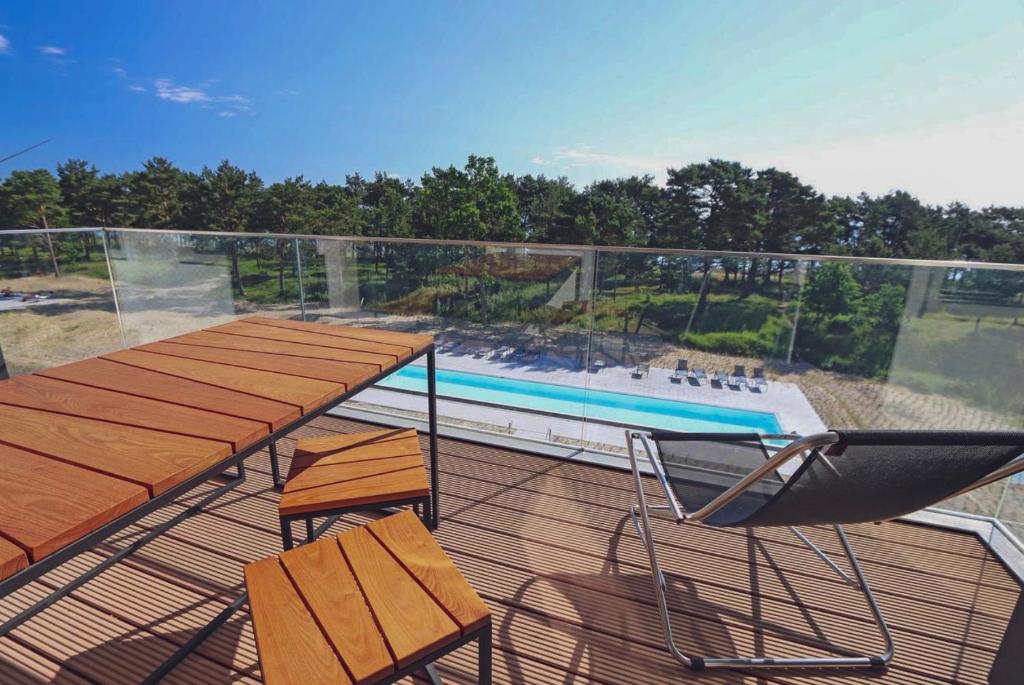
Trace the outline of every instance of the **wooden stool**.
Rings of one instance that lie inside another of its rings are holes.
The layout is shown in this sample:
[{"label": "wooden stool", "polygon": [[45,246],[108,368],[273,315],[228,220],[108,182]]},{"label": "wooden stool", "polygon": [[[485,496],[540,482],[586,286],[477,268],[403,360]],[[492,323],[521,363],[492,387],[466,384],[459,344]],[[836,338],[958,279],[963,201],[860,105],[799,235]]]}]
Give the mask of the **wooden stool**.
[{"label": "wooden stool", "polygon": [[[297,444],[279,505],[283,545],[286,550],[293,547],[291,523],[296,520],[306,520],[307,543],[313,541],[342,514],[357,511],[377,510],[404,505],[412,505],[428,527],[432,527],[431,507],[436,498],[432,496],[416,431],[412,429],[388,429],[366,433],[330,436],[301,440]],[[314,518],[329,517],[319,528],[314,529]]]},{"label": "wooden stool", "polygon": [[314,685],[319,683],[373,685],[392,683],[423,669],[434,683],[440,683],[432,662],[474,639],[479,643],[479,683],[491,684],[491,612],[414,514],[405,511],[245,566],[245,578],[263,681],[269,685]]}]

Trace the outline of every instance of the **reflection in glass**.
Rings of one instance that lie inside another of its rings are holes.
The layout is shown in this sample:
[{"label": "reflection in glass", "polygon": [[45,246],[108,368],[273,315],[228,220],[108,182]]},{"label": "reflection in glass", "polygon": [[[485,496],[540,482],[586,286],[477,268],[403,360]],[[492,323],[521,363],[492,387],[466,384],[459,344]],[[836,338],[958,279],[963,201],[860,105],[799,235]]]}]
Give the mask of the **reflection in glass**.
[{"label": "reflection in glass", "polygon": [[82,359],[114,350],[122,345],[103,245],[102,233],[90,231],[55,233],[0,234],[0,377],[13,376]]}]

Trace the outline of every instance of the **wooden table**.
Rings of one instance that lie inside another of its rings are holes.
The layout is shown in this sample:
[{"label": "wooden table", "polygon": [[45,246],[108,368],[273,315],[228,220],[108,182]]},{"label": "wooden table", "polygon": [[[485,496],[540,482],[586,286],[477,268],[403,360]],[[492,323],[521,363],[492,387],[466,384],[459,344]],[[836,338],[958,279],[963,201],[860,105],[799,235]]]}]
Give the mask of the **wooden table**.
[{"label": "wooden table", "polygon": [[[270,449],[275,483],[281,484],[275,440],[419,357],[427,356],[432,507],[431,518],[437,523],[437,451],[433,337],[425,335],[259,317],[253,317],[0,382],[0,597],[7,595],[203,483],[237,466],[236,476],[133,543],[0,626],[0,637],[71,591],[244,481],[244,460],[265,447]],[[163,675],[244,602],[243,597],[191,640],[153,676]]]}]

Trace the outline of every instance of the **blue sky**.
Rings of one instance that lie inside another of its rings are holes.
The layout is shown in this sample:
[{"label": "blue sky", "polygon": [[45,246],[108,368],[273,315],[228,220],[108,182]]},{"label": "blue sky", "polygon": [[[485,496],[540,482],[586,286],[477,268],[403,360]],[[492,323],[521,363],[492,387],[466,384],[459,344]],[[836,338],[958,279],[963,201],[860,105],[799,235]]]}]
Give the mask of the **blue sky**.
[{"label": "blue sky", "polygon": [[1024,204],[1020,168],[1024,150],[1024,3],[1010,2],[634,2],[376,3],[304,2],[8,2],[0,6],[0,157],[47,137],[53,142],[1,166],[0,170],[51,166],[72,156],[88,159],[104,170],[128,170],[157,154],[194,171],[225,158],[272,181],[296,174],[342,182],[346,173],[382,171],[415,179],[433,165],[462,164],[469,153],[493,155],[503,170],[567,176],[579,185],[603,177],[648,173],[662,179],[666,168],[714,156],[787,169],[829,193],[881,192],[904,187],[930,202]]}]

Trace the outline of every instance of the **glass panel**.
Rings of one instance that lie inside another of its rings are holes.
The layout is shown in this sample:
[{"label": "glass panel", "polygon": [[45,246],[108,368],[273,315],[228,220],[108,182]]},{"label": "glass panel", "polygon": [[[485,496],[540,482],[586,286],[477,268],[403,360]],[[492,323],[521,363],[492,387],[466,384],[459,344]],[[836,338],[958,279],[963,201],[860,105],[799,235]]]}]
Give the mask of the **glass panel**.
[{"label": "glass panel", "polygon": [[0,234],[0,377],[19,375],[105,353],[119,348],[122,344],[101,233],[85,231],[48,234]]},{"label": "glass panel", "polygon": [[[742,260],[731,257],[601,251],[599,255],[593,313],[593,336],[585,440],[589,446],[603,451],[624,452],[623,427],[705,432],[814,432],[824,428],[809,401],[792,382],[780,383],[779,374],[789,374],[794,326],[799,314],[799,292],[805,273],[795,262],[762,259]],[[762,386],[762,376],[771,379]]]},{"label": "glass panel", "polygon": [[266,312],[281,316],[300,318],[299,281],[293,240],[170,233],[131,232],[111,232],[110,253],[127,342],[134,345],[220,324],[238,317]]},{"label": "glass panel", "polygon": [[[575,445],[579,444],[588,320],[581,303],[581,251],[402,243],[379,241],[302,240],[303,281],[306,292],[306,311],[310,319],[435,334],[438,343],[439,412],[444,422],[467,429],[541,441]],[[359,395],[355,401],[419,415],[423,411],[422,400],[397,391],[425,391],[423,360],[382,383],[391,390],[376,389]]]}]

